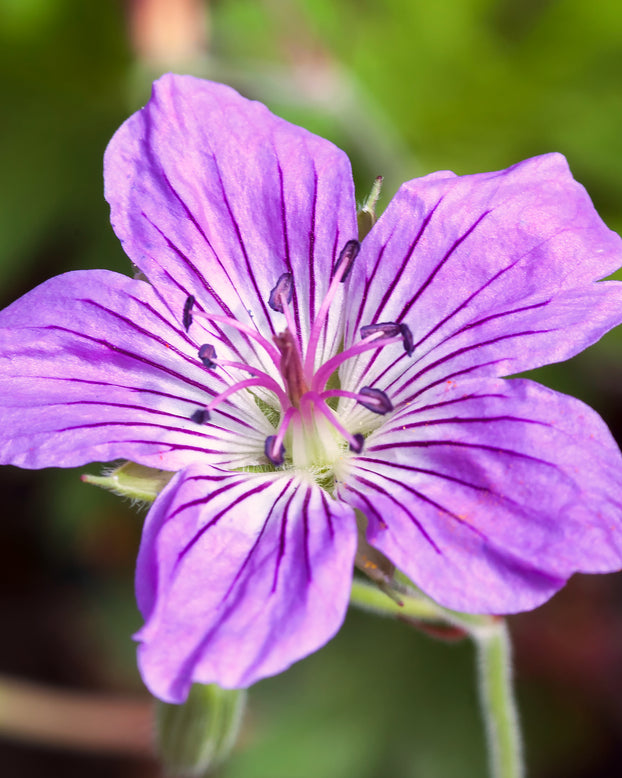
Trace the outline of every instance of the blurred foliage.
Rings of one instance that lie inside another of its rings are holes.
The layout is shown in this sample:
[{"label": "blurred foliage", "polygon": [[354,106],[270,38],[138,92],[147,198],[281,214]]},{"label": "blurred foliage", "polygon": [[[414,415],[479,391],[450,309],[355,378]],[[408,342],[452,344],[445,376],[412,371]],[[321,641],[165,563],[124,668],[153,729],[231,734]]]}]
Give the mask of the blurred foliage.
[{"label": "blurred foliage", "polygon": [[[377,174],[386,175],[380,211],[402,180],[442,168],[462,173],[496,169],[545,151],[562,150],[609,225],[622,229],[622,19],[618,0],[436,0],[219,0],[210,4],[210,51],[191,55],[181,69],[229,82],[291,119],[331,138],[350,153],[361,200]],[[127,31],[127,3],[72,0],[0,0],[0,71],[3,117],[0,127],[0,296],[3,305],[50,275],[77,268],[100,267],[131,271],[111,230],[102,191],[101,169],[104,146],[123,119],[148,97],[149,80],[163,70],[155,63],[136,63]],[[221,772],[225,778],[331,778],[391,776],[398,778],[480,778],[485,772],[485,757],[473,676],[473,652],[467,643],[449,647],[429,641],[406,626],[352,613],[345,628],[328,647],[282,676],[262,682],[251,692],[246,745]],[[5,467],[0,475],[7,511],[3,540],[7,560],[1,579],[7,635],[0,657],[4,669],[64,683],[139,689],[130,634],[141,623],[132,596],[132,569],[143,518],[122,501],[79,482],[77,472],[22,473]],[[520,684],[532,775],[597,778],[621,773],[613,743],[620,741],[621,705],[606,688],[595,698],[579,685],[589,661],[570,663],[569,692],[546,686],[549,673],[535,658],[542,649],[529,627],[537,616],[517,619],[519,670],[532,678]],[[540,372],[543,381],[590,401],[620,436],[621,335],[613,332],[597,347],[569,363]],[[622,657],[619,629],[606,666],[599,658],[603,643],[595,626],[620,618],[620,591],[614,587],[607,595],[619,610],[604,608],[572,626],[555,650],[562,653],[582,640],[588,657],[610,671]],[[553,625],[561,603],[574,603],[573,587],[541,610]],[[37,614],[60,612],[70,613],[71,619],[38,620]],[[65,669],[68,643],[78,646]]]}]

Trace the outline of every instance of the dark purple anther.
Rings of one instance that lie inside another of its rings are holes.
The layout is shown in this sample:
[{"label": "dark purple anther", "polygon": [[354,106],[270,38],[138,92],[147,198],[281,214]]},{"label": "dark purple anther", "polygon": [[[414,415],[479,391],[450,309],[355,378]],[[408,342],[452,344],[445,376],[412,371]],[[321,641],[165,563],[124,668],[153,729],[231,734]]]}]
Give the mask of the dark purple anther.
[{"label": "dark purple anther", "polygon": [[373,324],[362,326],[360,329],[360,337],[363,339],[373,335],[381,333],[383,338],[390,338],[399,335],[403,335],[401,327],[406,325],[402,325],[392,322],[385,322],[381,323]]},{"label": "dark purple anther", "polygon": [[393,406],[386,393],[379,389],[368,387],[362,387],[358,394],[368,398],[367,400],[358,399],[358,403],[364,407],[375,413],[383,415],[393,410]]},{"label": "dark purple anther", "polygon": [[206,423],[210,418],[210,414],[207,408],[199,408],[194,411],[190,416],[190,420],[197,424],[202,425]]},{"label": "dark purple anther", "polygon": [[216,365],[215,361],[216,357],[216,351],[214,346],[210,344],[205,344],[200,347],[198,352],[198,356],[201,361],[205,367],[209,369],[213,369]]},{"label": "dark purple anther", "polygon": [[351,240],[346,243],[339,256],[333,271],[333,276],[343,267],[342,274],[340,280],[341,284],[345,282],[352,268],[354,262],[360,250],[360,244],[358,240]]},{"label": "dark purple anther", "polygon": [[268,302],[269,306],[275,311],[282,313],[284,312],[283,299],[288,304],[291,302],[293,289],[293,279],[291,273],[283,273],[279,278],[276,284],[270,294]]},{"label": "dark purple anther", "polygon": [[361,433],[357,433],[353,435],[353,440],[350,444],[349,448],[357,454],[362,452],[364,444],[364,437]]},{"label": "dark purple anther", "polygon": [[412,333],[408,325],[404,323],[399,324],[401,336],[402,334],[404,348],[408,356],[412,356],[414,349],[414,343]]},{"label": "dark purple anther", "polygon": [[272,464],[279,466],[283,464],[284,460],[285,448],[282,442],[276,452],[274,449],[274,443],[276,439],[276,435],[271,435],[266,438],[264,450],[266,456]]},{"label": "dark purple anther", "polygon": [[195,299],[193,295],[189,295],[186,299],[184,304],[183,315],[182,320],[184,328],[187,332],[193,320],[192,311],[195,303]]}]

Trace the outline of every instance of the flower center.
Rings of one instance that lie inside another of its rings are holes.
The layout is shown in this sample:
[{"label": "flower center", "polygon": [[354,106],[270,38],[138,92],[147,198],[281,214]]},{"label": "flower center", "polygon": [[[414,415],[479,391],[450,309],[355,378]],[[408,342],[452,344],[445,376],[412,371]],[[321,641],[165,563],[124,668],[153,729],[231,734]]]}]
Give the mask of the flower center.
[{"label": "flower center", "polygon": [[219,359],[213,344],[203,344],[198,351],[198,358],[208,370],[224,367],[236,368],[250,374],[250,378],[232,383],[228,388],[192,414],[191,419],[200,425],[208,422],[212,410],[234,393],[258,387],[271,391],[277,397],[280,420],[275,434],[266,437],[264,455],[272,465],[279,466],[290,460],[294,467],[329,469],[343,453],[345,444],[356,453],[361,453],[364,443],[363,433],[349,431],[341,422],[333,407],[336,398],[349,398],[376,414],[383,415],[393,410],[391,399],[380,389],[365,385],[356,391],[340,388],[329,388],[329,382],[341,365],[365,352],[400,343],[410,357],[413,351],[413,339],[409,328],[405,323],[386,322],[367,325],[360,328],[360,339],[348,348],[330,358],[315,371],[316,355],[321,336],[327,322],[329,311],[340,285],[346,281],[360,248],[358,241],[352,240],[346,243],[336,263],[327,293],[311,326],[307,346],[303,354],[296,331],[290,306],[293,288],[293,277],[288,273],[281,274],[268,299],[269,308],[284,315],[286,327],[270,341],[252,328],[230,317],[196,310],[194,297],[188,297],[184,306],[182,320],[187,331],[196,316],[214,323],[228,324],[262,346],[278,370],[280,383],[264,371],[247,364]]}]

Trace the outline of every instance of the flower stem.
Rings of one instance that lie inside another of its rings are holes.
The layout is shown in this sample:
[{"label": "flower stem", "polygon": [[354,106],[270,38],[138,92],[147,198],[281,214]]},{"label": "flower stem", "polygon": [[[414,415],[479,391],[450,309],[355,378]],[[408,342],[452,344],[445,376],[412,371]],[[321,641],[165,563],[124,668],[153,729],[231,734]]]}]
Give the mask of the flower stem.
[{"label": "flower stem", "polygon": [[496,778],[523,778],[524,774],[520,733],[516,706],[512,689],[511,650],[509,633],[504,619],[498,619],[486,628],[478,629],[472,635],[477,646],[479,657],[479,684],[481,708],[486,727],[491,777]]},{"label": "flower stem", "polygon": [[381,615],[448,625],[461,629],[471,637],[477,647],[479,662],[479,682],[480,700],[487,738],[491,778],[524,778],[524,773],[518,717],[512,688],[511,651],[509,634],[504,618],[459,613],[439,606],[414,588],[396,583],[385,590],[355,578],[352,587],[350,601],[351,605]]},{"label": "flower stem", "polygon": [[42,744],[88,752],[127,754],[149,757],[152,753],[152,700],[145,698],[120,697],[62,690],[31,682],[23,681],[0,675],[0,735],[25,742]]}]

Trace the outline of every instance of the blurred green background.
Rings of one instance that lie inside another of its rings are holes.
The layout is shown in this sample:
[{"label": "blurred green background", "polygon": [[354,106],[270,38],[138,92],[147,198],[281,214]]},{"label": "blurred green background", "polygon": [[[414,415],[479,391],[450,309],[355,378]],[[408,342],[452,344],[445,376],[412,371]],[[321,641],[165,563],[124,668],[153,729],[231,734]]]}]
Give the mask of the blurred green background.
[{"label": "blurred green background", "polygon": [[[0,302],[2,306],[51,275],[76,268],[103,267],[129,272],[129,266],[110,228],[102,191],[101,162],[106,143],[119,124],[148,98],[151,79],[170,69],[226,81],[282,115],[332,139],[350,154],[361,200],[377,174],[385,175],[382,208],[402,181],[441,168],[463,173],[499,169],[533,154],[561,150],[611,228],[622,230],[622,8],[618,0],[321,0],[146,0],[88,3],[81,0],[0,0],[1,121],[0,126]],[[481,778],[487,771],[474,679],[474,655],[469,644],[438,644],[407,626],[353,612],[339,636],[321,652],[253,689],[242,746],[219,774],[224,778]],[[141,693],[130,635],[141,623],[133,601],[132,576],[142,517],[120,500],[79,482],[79,472],[47,471],[32,473],[4,467],[0,472],[5,517],[1,523],[0,603],[4,628],[0,649],[0,672],[74,688]],[[510,620],[516,642],[516,673],[530,775],[536,778],[613,778],[622,775],[622,584],[620,576],[578,578],[540,610]],[[612,333],[584,356],[540,372],[539,379],[592,403],[622,440],[622,333]],[[156,764],[145,759],[83,755],[0,742],[2,776],[157,776]]]}]

